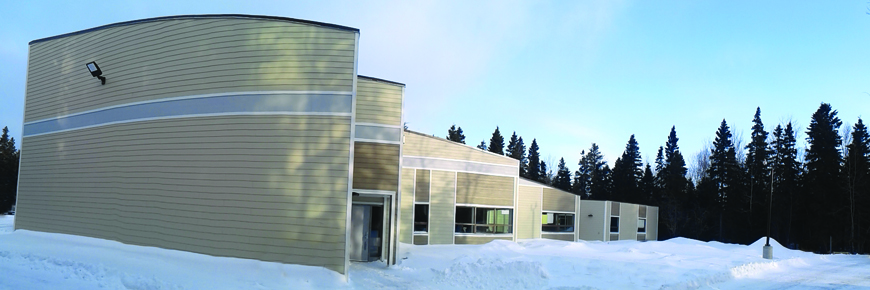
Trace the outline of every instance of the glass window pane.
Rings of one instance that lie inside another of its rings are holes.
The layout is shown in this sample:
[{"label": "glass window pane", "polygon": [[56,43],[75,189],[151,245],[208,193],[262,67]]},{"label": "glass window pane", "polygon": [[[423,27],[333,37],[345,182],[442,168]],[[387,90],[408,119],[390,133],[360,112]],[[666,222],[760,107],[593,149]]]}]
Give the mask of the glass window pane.
[{"label": "glass window pane", "polygon": [[465,207],[460,206],[456,207],[456,213],[455,222],[458,223],[473,223],[473,216],[474,208],[470,207]]},{"label": "glass window pane", "polygon": [[614,233],[619,232],[619,217],[611,217],[610,232]]},{"label": "glass window pane", "polygon": [[419,232],[428,232],[429,205],[425,204],[416,204],[414,214],[414,231]]}]

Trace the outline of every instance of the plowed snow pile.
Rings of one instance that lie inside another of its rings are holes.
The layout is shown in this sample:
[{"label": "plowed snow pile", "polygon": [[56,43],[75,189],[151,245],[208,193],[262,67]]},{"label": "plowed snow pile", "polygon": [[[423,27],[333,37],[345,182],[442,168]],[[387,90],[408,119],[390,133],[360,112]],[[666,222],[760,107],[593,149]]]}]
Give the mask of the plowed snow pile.
[{"label": "plowed snow pile", "polygon": [[128,245],[117,242],[69,235],[43,233],[23,230],[12,231],[13,216],[0,216],[0,289],[457,289],[830,289],[860,289],[870,287],[870,259],[866,256],[844,255],[819,255],[786,249],[773,241],[775,260],[761,259],[763,239],[751,245],[724,244],[679,238],[656,242],[568,242],[548,240],[495,241],[484,245],[432,245],[428,246],[400,245],[400,264],[386,269],[381,262],[351,264],[348,282],[341,275],[324,268],[282,264],[242,259],[215,257],[179,251]]}]

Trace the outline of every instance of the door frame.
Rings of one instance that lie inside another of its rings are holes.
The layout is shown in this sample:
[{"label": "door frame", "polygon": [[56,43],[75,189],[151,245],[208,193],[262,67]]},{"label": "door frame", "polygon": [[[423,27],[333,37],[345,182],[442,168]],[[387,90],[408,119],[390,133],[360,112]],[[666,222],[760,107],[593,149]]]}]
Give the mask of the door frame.
[{"label": "door frame", "polygon": [[396,191],[375,190],[363,189],[352,189],[352,197],[379,197],[383,199],[380,203],[372,202],[355,201],[351,200],[352,205],[353,204],[381,206],[383,209],[384,218],[382,219],[384,236],[385,238],[389,233],[389,239],[382,238],[381,257],[379,260],[386,261],[387,267],[394,264],[397,249],[396,242],[398,228],[397,195]]}]

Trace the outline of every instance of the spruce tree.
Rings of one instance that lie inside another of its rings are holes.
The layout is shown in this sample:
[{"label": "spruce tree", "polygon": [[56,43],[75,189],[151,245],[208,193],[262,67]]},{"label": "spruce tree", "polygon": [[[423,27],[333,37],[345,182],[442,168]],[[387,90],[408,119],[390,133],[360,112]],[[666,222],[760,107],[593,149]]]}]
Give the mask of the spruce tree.
[{"label": "spruce tree", "polygon": [[613,170],[613,200],[634,203],[641,203],[642,197],[639,188],[639,183],[643,176],[642,159],[639,150],[639,145],[632,134],[621,157],[616,160]]},{"label": "spruce tree", "polygon": [[655,195],[655,178],[651,168],[650,164],[647,163],[645,167],[644,174],[639,185],[642,194],[639,203],[641,204],[654,205],[653,198]]},{"label": "spruce tree", "polygon": [[539,148],[535,138],[529,147],[528,160],[529,165],[525,177],[528,179],[536,181],[540,181],[541,176],[546,173],[541,171],[540,164],[541,160],[539,154]]},{"label": "spruce tree", "polygon": [[849,214],[849,235],[847,245],[849,251],[855,253],[862,248],[866,240],[866,226],[870,224],[865,223],[865,219],[867,215],[867,210],[866,210],[868,194],[870,194],[870,138],[866,127],[863,123],[862,119],[859,118],[857,123],[853,126],[853,130],[851,134],[851,143],[847,146],[847,151],[844,172],[846,176],[846,187],[848,196]]},{"label": "spruce tree", "polygon": [[757,108],[754,116],[751,137],[751,141],[746,145],[747,153],[745,161],[747,177],[749,184],[748,209],[751,227],[752,235],[760,235],[764,234],[764,226],[766,225],[769,194],[764,193],[769,193],[770,173],[770,167],[768,164],[770,157],[770,151],[767,144],[768,132],[764,131],[764,126],[761,120],[761,116],[760,108]]},{"label": "spruce tree", "polygon": [[611,178],[609,166],[603,161],[604,157],[601,153],[597,144],[593,143],[588,153],[581,151],[582,156],[579,164],[578,170],[575,174],[574,192],[588,199],[604,200],[608,198],[611,190]]},{"label": "spruce tree", "polygon": [[684,202],[687,198],[688,181],[686,177],[687,170],[685,160],[679,150],[678,141],[676,134],[675,127],[672,127],[665,146],[657,158],[657,167],[661,167],[657,174],[659,196],[660,218],[660,238],[665,237],[672,237],[679,236],[684,226],[687,217],[684,211]]},{"label": "spruce tree", "polygon": [[16,202],[18,172],[18,168],[20,153],[15,147],[15,139],[8,136],[8,127],[4,127],[0,136],[0,215],[8,212]]},{"label": "spruce tree", "polygon": [[771,144],[771,159],[769,163],[772,164],[773,184],[771,189],[773,190],[773,207],[772,236],[778,241],[787,245],[798,242],[798,229],[803,227],[797,226],[807,222],[804,214],[797,214],[802,212],[803,203],[799,194],[799,185],[802,166],[797,158],[796,137],[792,124],[788,122],[784,130],[780,124],[773,131],[773,140]]},{"label": "spruce tree", "polygon": [[571,172],[567,167],[564,158],[560,158],[557,174],[553,183],[553,186],[559,189],[566,191],[571,191]]},{"label": "spruce tree", "polygon": [[538,180],[536,180],[540,182],[549,185],[551,184],[551,181],[549,180],[549,176],[547,172],[548,168],[545,161],[541,160],[538,165],[540,174]]},{"label": "spruce tree", "polygon": [[486,141],[481,141],[481,142],[477,147],[477,148],[482,150],[487,151],[487,146],[485,142]]},{"label": "spruce tree", "polygon": [[493,153],[501,155],[505,155],[504,150],[504,139],[502,135],[501,135],[498,126],[492,134],[489,145],[488,150]]},{"label": "spruce tree", "polygon": [[745,216],[741,193],[741,170],[737,162],[735,149],[731,139],[732,135],[724,118],[716,134],[710,157],[710,165],[707,172],[716,192],[716,201],[719,219],[717,228],[720,241],[744,241],[740,233],[747,230],[748,221]]},{"label": "spruce tree", "polygon": [[829,104],[822,103],[819,108],[813,115],[807,130],[807,136],[808,148],[806,154],[806,175],[804,181],[804,197],[817,205],[808,208],[810,223],[804,232],[805,242],[809,242],[816,250],[823,251],[833,248],[841,249],[841,247],[830,245],[829,240],[833,240],[835,245],[841,244],[845,237],[846,211],[844,194],[842,189],[841,170],[842,158],[840,152],[842,141],[841,137],[838,133],[842,123],[837,116],[837,111],[832,109]]},{"label": "spruce tree", "polygon": [[458,143],[465,144],[465,137],[461,128],[462,127],[458,127],[454,124],[455,125],[452,125],[448,131],[448,134],[447,139]]}]

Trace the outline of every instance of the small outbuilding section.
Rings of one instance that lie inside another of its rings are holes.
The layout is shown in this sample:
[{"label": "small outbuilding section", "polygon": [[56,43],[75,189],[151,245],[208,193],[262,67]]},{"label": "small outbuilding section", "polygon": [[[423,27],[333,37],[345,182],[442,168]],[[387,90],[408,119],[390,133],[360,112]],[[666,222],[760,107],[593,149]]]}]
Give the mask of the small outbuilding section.
[{"label": "small outbuilding section", "polygon": [[652,241],[657,240],[658,220],[658,207],[610,201],[584,200],[580,205],[578,214],[579,218],[579,240],[586,240],[611,241],[622,240]]}]

